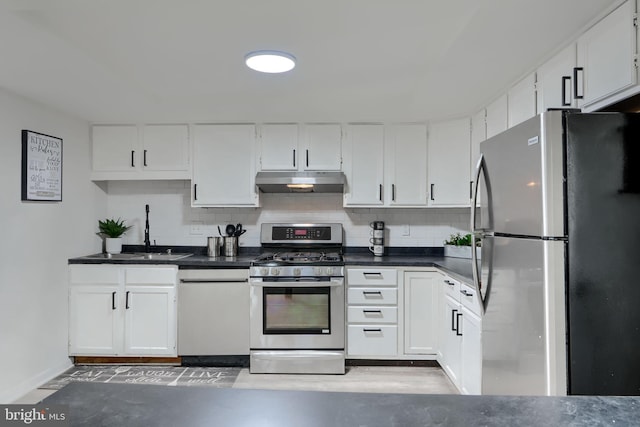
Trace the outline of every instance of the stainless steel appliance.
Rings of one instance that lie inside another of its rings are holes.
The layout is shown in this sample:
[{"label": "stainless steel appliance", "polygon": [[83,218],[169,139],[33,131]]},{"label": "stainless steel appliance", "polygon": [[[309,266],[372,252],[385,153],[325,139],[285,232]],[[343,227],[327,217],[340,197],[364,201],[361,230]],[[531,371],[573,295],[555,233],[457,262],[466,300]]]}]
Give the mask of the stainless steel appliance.
[{"label": "stainless steel appliance", "polygon": [[343,232],[341,224],[261,224],[261,245],[267,252],[253,261],[250,268],[250,373],[300,373],[345,374],[345,307],[344,263],[342,255]]},{"label": "stainless steel appliance", "polygon": [[474,278],[484,309],[482,324],[482,394],[562,395],[567,394],[594,395],[640,395],[640,376],[637,372],[637,363],[640,358],[640,323],[637,243],[640,236],[640,114],[600,113],[584,114],[550,110],[482,143],[476,181],[481,189],[480,216],[472,209],[472,228],[475,235],[482,238],[482,261],[474,260]]}]

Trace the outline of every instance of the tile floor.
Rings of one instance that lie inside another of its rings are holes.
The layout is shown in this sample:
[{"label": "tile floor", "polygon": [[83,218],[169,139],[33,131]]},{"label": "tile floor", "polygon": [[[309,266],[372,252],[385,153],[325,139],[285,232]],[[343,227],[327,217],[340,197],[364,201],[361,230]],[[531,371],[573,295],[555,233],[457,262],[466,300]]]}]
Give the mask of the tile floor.
[{"label": "tile floor", "polygon": [[[354,366],[350,366],[345,375],[292,375],[270,374],[250,374],[248,369],[242,369],[232,388],[255,389],[327,391],[346,392],[426,394],[458,394],[457,390],[440,367]],[[35,404],[55,392],[55,390],[41,389],[36,389],[14,402],[21,404]]]}]

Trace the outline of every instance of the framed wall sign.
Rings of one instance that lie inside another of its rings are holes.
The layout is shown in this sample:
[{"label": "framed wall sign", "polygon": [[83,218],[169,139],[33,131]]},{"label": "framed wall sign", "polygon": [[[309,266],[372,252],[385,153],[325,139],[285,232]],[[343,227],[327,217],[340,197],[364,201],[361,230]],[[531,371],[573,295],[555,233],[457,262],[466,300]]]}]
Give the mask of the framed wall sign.
[{"label": "framed wall sign", "polygon": [[62,201],[62,139],[56,137],[22,129],[22,201]]}]

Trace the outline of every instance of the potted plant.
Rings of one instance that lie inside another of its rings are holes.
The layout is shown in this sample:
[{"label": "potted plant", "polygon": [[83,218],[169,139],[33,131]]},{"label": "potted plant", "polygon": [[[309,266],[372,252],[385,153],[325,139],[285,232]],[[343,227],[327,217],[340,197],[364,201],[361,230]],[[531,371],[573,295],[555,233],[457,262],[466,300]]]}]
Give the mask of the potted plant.
[{"label": "potted plant", "polygon": [[119,220],[109,219],[105,219],[104,221],[98,220],[99,228],[99,235],[105,239],[105,252],[114,254],[121,253],[122,249],[122,235],[126,233],[131,227],[124,224],[124,220],[118,219]]},{"label": "potted plant", "polygon": [[[449,257],[466,258],[471,259],[472,255],[471,253],[472,247],[472,234],[461,235],[461,233],[450,234],[449,239],[444,241],[445,256]],[[480,241],[476,241],[476,249],[478,252],[478,258],[480,255],[478,246],[480,246]]]}]

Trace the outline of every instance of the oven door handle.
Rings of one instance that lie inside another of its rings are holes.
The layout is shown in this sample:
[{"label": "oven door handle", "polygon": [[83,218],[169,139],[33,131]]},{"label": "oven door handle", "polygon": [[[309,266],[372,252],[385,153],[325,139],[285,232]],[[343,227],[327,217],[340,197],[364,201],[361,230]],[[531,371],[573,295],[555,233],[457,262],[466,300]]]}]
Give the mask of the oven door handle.
[{"label": "oven door handle", "polygon": [[287,280],[277,281],[264,281],[261,279],[252,278],[250,281],[250,286],[271,287],[344,287],[344,279],[340,278],[332,279],[328,281],[308,281],[310,280],[302,281]]}]

